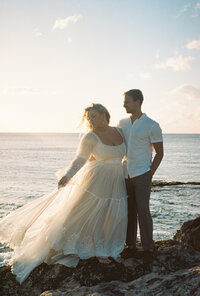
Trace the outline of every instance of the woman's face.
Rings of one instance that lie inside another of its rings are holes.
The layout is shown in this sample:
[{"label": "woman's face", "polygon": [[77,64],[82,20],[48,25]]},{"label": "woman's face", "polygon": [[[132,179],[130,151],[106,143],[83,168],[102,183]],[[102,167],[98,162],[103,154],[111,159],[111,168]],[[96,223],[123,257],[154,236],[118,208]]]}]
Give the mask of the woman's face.
[{"label": "woman's face", "polygon": [[93,128],[101,127],[102,125],[103,123],[104,125],[105,120],[105,116],[104,112],[103,114],[99,112],[96,110],[89,110],[87,113],[86,117],[88,121]]}]

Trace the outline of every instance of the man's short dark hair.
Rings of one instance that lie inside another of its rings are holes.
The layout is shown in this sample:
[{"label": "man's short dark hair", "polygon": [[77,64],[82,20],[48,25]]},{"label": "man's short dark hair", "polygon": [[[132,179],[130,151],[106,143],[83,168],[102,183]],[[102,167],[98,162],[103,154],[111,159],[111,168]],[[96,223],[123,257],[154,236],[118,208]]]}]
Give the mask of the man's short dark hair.
[{"label": "man's short dark hair", "polygon": [[128,95],[132,97],[134,101],[135,101],[139,100],[141,104],[142,104],[144,97],[143,99],[143,95],[141,91],[142,90],[136,89],[132,89],[124,93],[124,95]]}]

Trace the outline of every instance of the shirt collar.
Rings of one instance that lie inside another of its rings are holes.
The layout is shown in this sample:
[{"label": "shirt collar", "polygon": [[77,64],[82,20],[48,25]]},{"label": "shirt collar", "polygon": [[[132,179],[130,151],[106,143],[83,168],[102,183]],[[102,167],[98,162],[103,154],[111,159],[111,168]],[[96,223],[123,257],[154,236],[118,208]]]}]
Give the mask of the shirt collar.
[{"label": "shirt collar", "polygon": [[146,118],[147,117],[146,113],[143,113],[139,119],[137,120],[141,120]]},{"label": "shirt collar", "polygon": [[[138,120],[142,120],[146,118],[147,117],[146,113],[144,113],[140,116],[141,117],[135,120],[137,121]],[[132,121],[130,116],[130,121],[132,125]]]}]

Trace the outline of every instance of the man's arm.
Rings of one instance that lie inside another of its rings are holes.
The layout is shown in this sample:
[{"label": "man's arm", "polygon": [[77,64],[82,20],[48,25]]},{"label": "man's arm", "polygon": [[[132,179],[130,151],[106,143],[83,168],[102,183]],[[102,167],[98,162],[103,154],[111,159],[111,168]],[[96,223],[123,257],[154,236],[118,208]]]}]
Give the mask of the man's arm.
[{"label": "man's arm", "polygon": [[153,160],[151,167],[151,171],[152,175],[153,176],[158,167],[159,166],[164,155],[163,144],[163,142],[158,142],[156,143],[152,143],[153,147],[154,148],[156,153]]}]

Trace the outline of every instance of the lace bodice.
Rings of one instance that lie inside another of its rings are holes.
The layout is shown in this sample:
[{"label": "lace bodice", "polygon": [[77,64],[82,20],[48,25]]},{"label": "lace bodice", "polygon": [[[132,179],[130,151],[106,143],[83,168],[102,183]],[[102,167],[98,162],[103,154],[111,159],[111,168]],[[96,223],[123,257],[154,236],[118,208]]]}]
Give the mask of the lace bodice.
[{"label": "lace bodice", "polygon": [[[96,160],[101,162],[104,161],[114,160],[117,159],[121,161],[124,156],[126,152],[126,148],[124,142],[121,144],[114,146],[103,144],[98,136],[93,132],[90,132],[83,136],[81,140],[75,157],[68,167],[66,172],[65,174],[68,180],[69,181],[77,172],[87,161],[92,154]],[[118,128],[118,130],[122,136],[121,130],[120,132]]]}]

